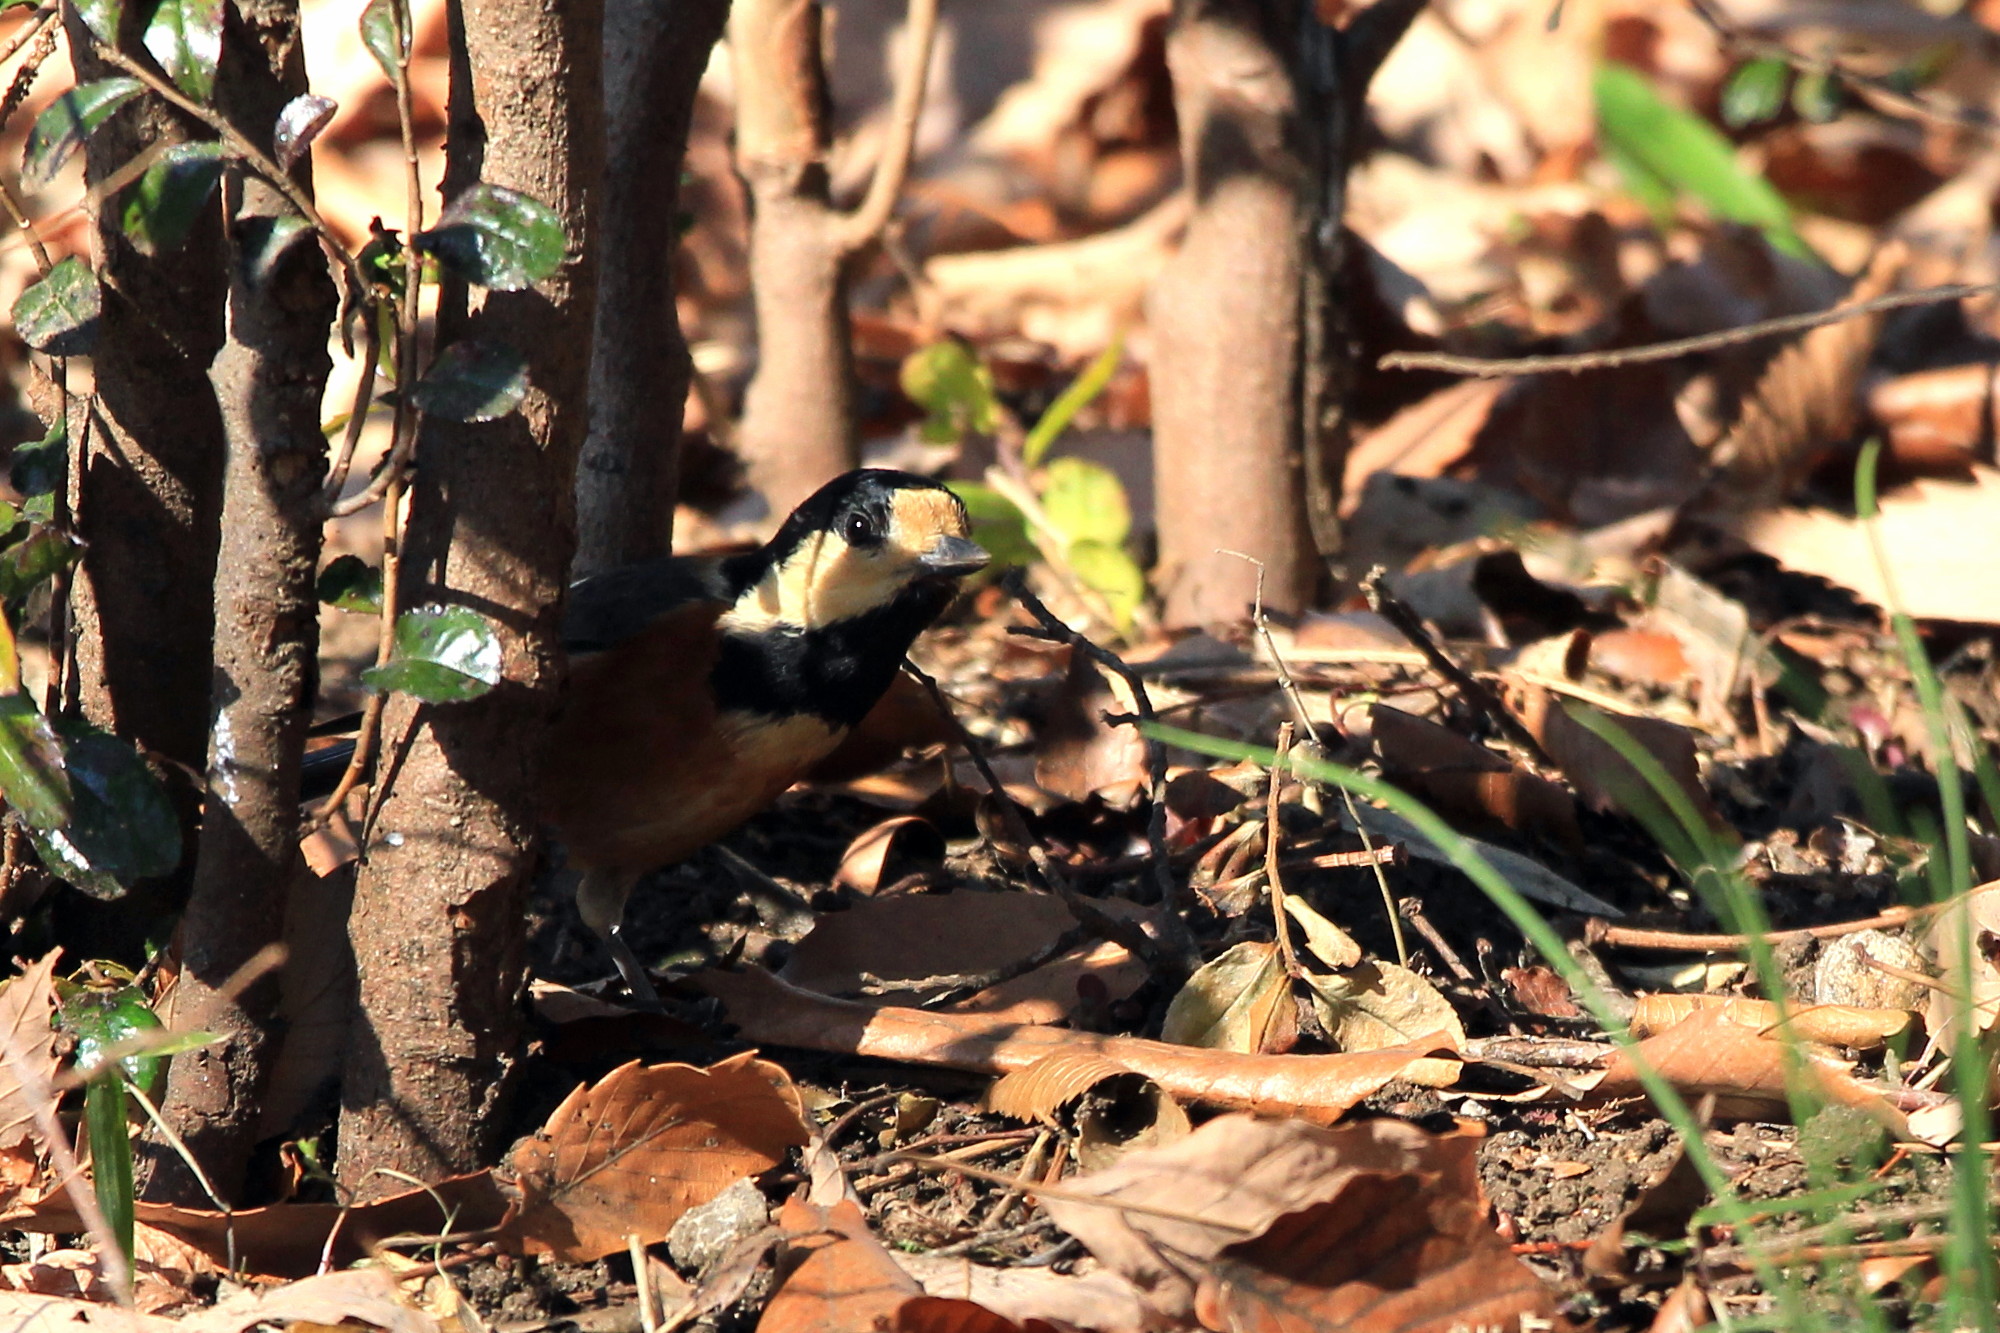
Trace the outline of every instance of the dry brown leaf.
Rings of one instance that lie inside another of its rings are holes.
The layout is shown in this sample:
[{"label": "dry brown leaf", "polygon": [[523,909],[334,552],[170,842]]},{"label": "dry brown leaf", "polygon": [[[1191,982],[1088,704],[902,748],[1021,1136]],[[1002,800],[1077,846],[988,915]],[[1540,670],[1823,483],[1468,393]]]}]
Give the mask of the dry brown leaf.
[{"label": "dry brown leaf", "polygon": [[1629,1021],[1635,1036],[1646,1037],[1665,1031],[1699,1010],[1715,1010],[1746,1029],[1778,1035],[1788,1032],[1799,1039],[1855,1049],[1874,1049],[1908,1028],[1915,1015],[1906,1010],[1836,1005],[1789,1006],[1788,1022],[1781,1024],[1777,1006],[1767,1001],[1743,997],[1667,994],[1641,996]]},{"label": "dry brown leaf", "polygon": [[1130,1283],[1118,1275],[1100,1270],[1083,1276],[1057,1273],[1047,1268],[995,1268],[965,1259],[895,1252],[894,1261],[921,1284],[929,1296],[969,1301],[1028,1327],[1045,1322],[1066,1329],[1088,1330],[1092,1333],[1143,1333],[1147,1328],[1143,1306]]},{"label": "dry brown leaf", "polygon": [[857,836],[848,847],[834,876],[834,884],[864,895],[874,895],[917,868],[934,868],[942,863],[945,850],[944,839],[926,819],[903,814],[882,821]]},{"label": "dry brown leaf", "polygon": [[1041,788],[1078,802],[1097,795],[1121,807],[1145,789],[1149,776],[1147,742],[1134,726],[1106,724],[1103,714],[1126,714],[1133,710],[1114,695],[1114,687],[1090,660],[1080,654],[1073,657],[1061,691],[1054,698],[1036,733],[1036,782]]},{"label": "dry brown leaf", "polygon": [[1347,453],[1342,512],[1349,515],[1360,502],[1367,480],[1378,471],[1426,478],[1441,475],[1469,453],[1494,404],[1508,383],[1503,379],[1464,379],[1396,413],[1380,426],[1358,438]]},{"label": "dry brown leaf", "polygon": [[1901,468],[1911,471],[1962,474],[1973,462],[1983,442],[1993,438],[2000,421],[2000,382],[1996,382],[1996,368],[1989,360],[1895,376],[1870,386],[1867,395],[1868,411],[1885,430],[1889,452]]},{"label": "dry brown leaf", "polygon": [[1243,1053],[1260,1054],[1289,1049],[1297,1037],[1296,1010],[1288,978],[1274,944],[1247,940],[1198,968],[1171,1001],[1162,1025],[1161,1040],[1172,1044]]},{"label": "dry brown leaf", "polygon": [[1054,1333],[1049,1324],[1034,1319],[1024,1326],[968,1300],[948,1297],[919,1296],[907,1300],[898,1311],[892,1327],[895,1333]]},{"label": "dry brown leaf", "polygon": [[[1718,1119],[1786,1120],[1791,1115],[1786,1086],[1788,1055],[1785,1043],[1738,1024],[1720,1009],[1702,1008],[1670,1028],[1639,1043],[1638,1053],[1686,1098],[1715,1094]],[[1899,1136],[1908,1136],[1904,1118],[1883,1093],[1856,1080],[1845,1062],[1801,1048],[1797,1064],[1811,1091],[1822,1101],[1862,1109]],[[1644,1093],[1631,1058],[1622,1049],[1614,1055],[1594,1091],[1600,1097],[1640,1096]]]},{"label": "dry brown leaf", "polygon": [[[1858,415],[1857,386],[1878,337],[1883,316],[1876,314],[1839,321],[1810,330],[1774,358],[1747,399],[1736,422],[1712,452],[1722,472],[1710,482],[1707,494],[1717,504],[1728,508],[1755,509],[1783,500],[1829,450],[1849,440]],[[1846,307],[1883,295],[1893,286],[1907,258],[1904,247],[1894,242],[1881,248],[1839,307]]]},{"label": "dry brown leaf", "polygon": [[[998,974],[1053,945],[1077,924],[1060,900],[1047,895],[962,890],[947,894],[895,895],[858,901],[848,911],[823,915],[795,948],[781,973],[789,983],[828,994],[859,991],[864,985],[863,973],[889,981]],[[1146,980],[1145,966],[1120,945],[1100,941],[1087,941],[1025,974],[1004,980],[948,1007],[953,1010],[1036,1023],[1060,1022],[1072,1017],[1079,1004],[1079,982],[1089,976],[1112,1001],[1128,997]],[[1105,909],[1138,919],[1144,909],[1109,901]],[[904,992],[920,1000],[943,991],[943,984],[928,992]]]},{"label": "dry brown leaf", "polygon": [[1791,570],[1824,578],[1883,608],[1895,607],[1917,618],[2000,624],[2000,583],[1989,572],[2000,567],[2000,471],[1981,465],[1973,468],[1970,482],[1923,478],[1880,497],[1876,526],[1894,589],[1894,598],[1861,520],[1822,510],[1780,509],[1735,516],[1724,525],[1736,536]]},{"label": "dry brown leaf", "polygon": [[[29,964],[0,990],[0,1051],[25,1062],[45,1080],[53,1077],[58,1067],[52,1024],[56,1003],[52,977],[61,950],[56,950]],[[0,1150],[21,1149],[34,1134],[34,1110],[8,1062],[0,1060]]]},{"label": "dry brown leaf", "polygon": [[1366,961],[1336,976],[1305,974],[1314,1008],[1330,1043],[1343,1052],[1364,1052],[1396,1047],[1421,1040],[1434,1040],[1453,1049],[1462,1048],[1466,1036],[1454,1007],[1429,981],[1405,967],[1384,961]]},{"label": "dry brown leaf", "polygon": [[1593,636],[1589,649],[1589,665],[1619,680],[1662,688],[1678,685],[1693,669],[1678,638],[1664,631],[1624,628],[1611,630]]},{"label": "dry brown leaf", "polygon": [[1582,1016],[1567,982],[1557,973],[1542,964],[1523,968],[1506,968],[1501,971],[1502,980],[1506,982],[1515,1001],[1529,1012],[1547,1017],[1574,1018]]},{"label": "dry brown leaf", "polygon": [[[1474,1170],[1475,1134],[1436,1136],[1401,1122],[1381,1120],[1333,1129],[1225,1115],[1176,1145],[1130,1156],[1115,1167],[1069,1183],[1063,1199],[1044,1197],[1042,1206],[1102,1262],[1133,1281],[1163,1321],[1184,1321],[1197,1314],[1209,1328],[1359,1327],[1346,1319],[1371,1307],[1484,1313],[1488,1308],[1460,1293],[1456,1279],[1475,1264],[1479,1297],[1533,1298],[1534,1304],[1492,1305],[1491,1312],[1549,1312],[1551,1297],[1486,1226]],[[1489,1248],[1512,1267],[1502,1271],[1483,1262]],[[1402,1327],[1444,1330],[1426,1316]],[[1357,1267],[1341,1269],[1343,1254],[1362,1260]],[[1077,1196],[1093,1196],[1127,1208],[1094,1203]]]},{"label": "dry brown leaf", "polygon": [[1284,899],[1284,907],[1287,914],[1300,929],[1307,949],[1325,965],[1336,970],[1354,967],[1361,962],[1363,955],[1362,947],[1344,931],[1313,908],[1302,898],[1295,894],[1287,894]]},{"label": "dry brown leaf", "polygon": [[900,1269],[870,1232],[858,1205],[845,1200],[826,1208],[792,1199],[778,1213],[784,1254],[795,1265],[772,1297],[757,1325],[761,1333],[843,1333],[895,1325],[896,1314],[906,1302],[922,1294],[919,1285]]},{"label": "dry brown leaf", "polygon": [[1642,821],[1665,818],[1678,828],[1665,803],[1639,771],[1610,744],[1576,719],[1585,715],[1616,727],[1655,761],[1685,797],[1695,813],[1717,836],[1734,836],[1702,784],[1692,731],[1656,717],[1614,716],[1579,702],[1561,702],[1542,686],[1524,686],[1524,722],[1588,805],[1601,810],[1618,809]]},{"label": "dry brown leaf", "polygon": [[993,1112],[1022,1119],[1052,1120],[1059,1107],[1075,1101],[1076,1157],[1085,1170],[1100,1170],[1128,1152],[1155,1147],[1186,1137],[1192,1128],[1184,1109],[1153,1081],[1101,1056],[1085,1053],[1057,1053],[1003,1078],[990,1087],[983,1102]]},{"label": "dry brown leaf", "polygon": [[[467,1233],[498,1227],[506,1218],[510,1205],[489,1171],[481,1171],[349,1208],[333,1203],[288,1203],[230,1213],[186,1208],[141,1201],[134,1208],[138,1222],[176,1238],[218,1262],[233,1262],[239,1271],[258,1276],[297,1277],[315,1273],[335,1228],[339,1228],[332,1256],[335,1263],[352,1263],[389,1236],[438,1233],[450,1226]],[[61,1192],[0,1214],[0,1226],[43,1233],[78,1233],[87,1228]]]},{"label": "dry brown leaf", "polygon": [[[1923,933],[1922,952],[1953,984],[1930,990],[1925,1009],[1926,1026],[1936,1042],[1948,1045],[1961,1022],[1969,1015],[1974,1032],[1987,1033],[2000,1018],[2000,959],[1990,942],[2000,938],[2000,882],[1978,886],[1950,910],[1939,914]],[[1960,960],[1970,954],[1971,978],[1958,978]]]},{"label": "dry brown leaf", "polygon": [[738,972],[707,971],[691,979],[692,985],[723,1000],[742,1040],[999,1075],[1022,1069],[1057,1051],[1098,1054],[1142,1074],[1183,1103],[1329,1122],[1394,1078],[1403,1077],[1439,1049],[1431,1042],[1364,1054],[1255,1056],[1204,1050],[1138,1038],[1108,1036],[966,1015],[838,1001],[797,989],[764,971],[749,969]]},{"label": "dry brown leaf", "polygon": [[543,1128],[516,1148],[511,1159],[524,1200],[511,1231],[530,1253],[550,1253],[568,1261],[586,1261],[625,1250],[629,1234],[658,1240],[684,1211],[710,1199],[742,1177],[769,1169],[810,1138],[797,1093],[783,1069],[743,1052],[706,1069],[676,1064],[645,1066],[635,1061],[613,1071],[594,1085],[577,1088],[550,1117]]}]

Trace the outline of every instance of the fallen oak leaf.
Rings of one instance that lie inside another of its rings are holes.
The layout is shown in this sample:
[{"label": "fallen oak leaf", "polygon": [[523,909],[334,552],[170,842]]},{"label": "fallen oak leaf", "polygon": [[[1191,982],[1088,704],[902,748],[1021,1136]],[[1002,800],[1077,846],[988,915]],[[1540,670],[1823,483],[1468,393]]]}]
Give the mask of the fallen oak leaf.
[{"label": "fallen oak leaf", "polygon": [[630,1233],[659,1239],[686,1210],[708,1200],[744,1176],[770,1169],[811,1139],[797,1092],[782,1069],[746,1051],[705,1069],[679,1064],[646,1066],[635,1061],[615,1069],[593,1086],[579,1086],[551,1115],[544,1128],[518,1145],[511,1158],[524,1201],[508,1232],[531,1253],[549,1253],[567,1261],[586,1261],[625,1250]]},{"label": "fallen oak leaf", "polygon": [[688,979],[688,984],[723,1001],[743,1040],[998,1075],[1025,1068],[1057,1051],[1099,1054],[1153,1080],[1179,1102],[1329,1123],[1394,1078],[1405,1077],[1443,1048],[1432,1041],[1358,1055],[1247,1055],[1178,1046],[1163,1042],[998,1021],[981,1016],[859,1004],[805,992],[760,969],[704,971]]},{"label": "fallen oak leaf", "polygon": [[916,1281],[904,1273],[870,1232],[858,1205],[845,1199],[825,1208],[795,1199],[787,1202],[779,1213],[781,1268],[792,1265],[758,1321],[759,1333],[831,1333],[840,1330],[892,1327],[902,1305],[923,1293]]}]

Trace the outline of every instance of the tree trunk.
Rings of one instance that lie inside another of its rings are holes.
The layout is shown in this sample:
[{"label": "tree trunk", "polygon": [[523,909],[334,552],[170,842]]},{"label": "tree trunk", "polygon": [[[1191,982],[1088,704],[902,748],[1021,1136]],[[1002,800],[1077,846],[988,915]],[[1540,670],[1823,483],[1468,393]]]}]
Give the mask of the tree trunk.
[{"label": "tree trunk", "polygon": [[[286,895],[298,870],[299,770],[316,673],[317,605],[314,585],[321,538],[319,490],[327,465],[320,406],[330,366],[326,342],[338,301],[326,260],[314,235],[277,188],[247,172],[232,171],[225,185],[229,223],[227,339],[209,369],[226,441],[220,553],[214,584],[214,678],[204,817],[192,891],[180,928],[182,975],[173,993],[175,1025],[219,1033],[224,1041],[174,1060],[164,1109],[223,1197],[237,1199],[255,1129],[279,989],[274,974],[243,988],[228,984],[261,950],[280,942]],[[296,0],[234,0],[225,13],[225,57],[216,79],[216,107],[266,150],[281,107],[306,88]],[[177,1153],[159,1153],[149,1185],[149,1196],[187,1204],[202,1198],[200,1184]],[[281,221],[298,229],[273,240]]]},{"label": "tree trunk", "polygon": [[1309,596],[1316,578],[1304,508],[1299,441],[1299,296],[1306,266],[1300,240],[1312,203],[1291,58],[1294,0],[1177,0],[1168,47],[1189,190],[1196,203],[1180,250],[1155,280],[1148,296],[1160,555],[1159,574],[1170,625],[1195,625],[1243,619],[1255,598],[1260,570],[1229,550],[1261,561],[1265,606],[1296,611]]},{"label": "tree trunk", "polygon": [[670,551],[677,490],[680,429],[692,369],[679,321],[671,272],[678,247],[679,184],[696,89],[727,15],[728,0],[607,0],[604,37],[605,158],[617,167],[605,175],[598,192],[599,288],[590,390],[590,427],[576,474],[578,548],[571,577],[578,578]]},{"label": "tree trunk", "polygon": [[496,624],[504,647],[504,683],[479,701],[432,708],[400,695],[391,699],[350,930],[358,965],[360,1014],[344,1070],[338,1175],[358,1197],[401,1187],[371,1172],[390,1167],[431,1180],[490,1161],[523,1042],[524,906],[533,865],[538,749],[560,680],[560,606],[574,543],[572,499],[586,413],[597,248],[588,226],[602,169],[601,10],[596,0],[456,0],[450,11],[453,57],[446,198],[481,180],[523,191],[556,209],[569,231],[568,259],[555,277],[527,291],[467,294],[454,283],[440,295],[439,346],[466,335],[509,344],[528,354],[531,389],[519,413],[483,424],[425,422],[404,560],[404,606],[449,602],[476,608]]},{"label": "tree trunk", "polygon": [[758,365],[747,392],[738,438],[752,478],[780,517],[828,479],[858,465],[848,314],[841,271],[845,252],[836,230],[843,216],[831,206],[826,159],[829,140],[827,95],[821,53],[822,9],[817,0],[737,0],[729,27],[737,100],[737,164],[751,198],[749,265],[758,334]]},{"label": "tree trunk", "polygon": [[[103,306],[93,363],[95,395],[71,430],[72,513],[86,547],[74,581],[70,614],[76,644],[77,702],[85,718],[181,768],[165,770],[189,852],[181,874],[141,885],[121,901],[106,903],[65,892],[55,899],[61,936],[86,943],[93,955],[139,961],[161,914],[178,905],[192,862],[201,793],[184,776],[205,766],[211,674],[212,582],[216,559],[223,453],[221,425],[206,371],[223,338],[224,273],[217,215],[208,209],[180,248],[150,258],[139,254],[121,234],[116,208],[98,211]],[[93,135],[86,155],[86,180],[93,188],[145,151],[191,138],[187,120],[152,97],[140,97],[120,109]],[[80,83],[117,73],[92,55],[72,14],[69,45]]]}]

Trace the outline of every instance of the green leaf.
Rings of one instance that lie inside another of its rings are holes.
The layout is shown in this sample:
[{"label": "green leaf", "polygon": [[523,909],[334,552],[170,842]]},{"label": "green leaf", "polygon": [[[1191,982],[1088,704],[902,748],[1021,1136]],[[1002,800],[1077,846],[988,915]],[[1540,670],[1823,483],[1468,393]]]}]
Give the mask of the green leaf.
[{"label": "green leaf", "polygon": [[479,422],[500,418],[518,407],[529,387],[526,359],[518,351],[504,344],[479,340],[463,340],[446,347],[437,356],[427,374],[411,389],[413,403],[427,414],[454,421]]},{"label": "green leaf", "polygon": [[1121,630],[1129,629],[1135,612],[1144,600],[1146,592],[1144,573],[1130,555],[1120,547],[1084,540],[1069,547],[1065,557],[1072,570],[1083,583],[1101,595],[1114,615]]},{"label": "green leaf", "polygon": [[[144,993],[133,985],[110,989],[82,988],[62,1004],[58,1022],[62,1029],[76,1036],[73,1058],[77,1072],[90,1074],[99,1069],[110,1050],[164,1029],[162,1023],[147,1003]],[[116,1062],[119,1074],[150,1097],[156,1097],[162,1089],[167,1070],[161,1055],[149,1051],[145,1054],[126,1054]]]},{"label": "green leaf", "polygon": [[128,1265],[133,1261],[135,1234],[135,1188],[132,1146],[126,1123],[127,1096],[123,1083],[115,1079],[99,1079],[87,1085],[85,1095],[86,1134],[91,1150],[91,1178],[96,1201],[110,1235]]},{"label": "green leaf", "polygon": [[223,148],[219,143],[205,141],[176,145],[151,164],[138,181],[120,195],[120,226],[129,241],[141,253],[151,258],[179,246],[187,237],[213,194],[221,171]]},{"label": "green leaf", "polygon": [[30,190],[44,188],[95,129],[115,111],[143,89],[138,80],[120,76],[78,85],[61,94],[37,119],[28,136],[23,154],[22,184]]},{"label": "green leaf", "polygon": [[390,661],[362,672],[362,684],[375,692],[404,692],[426,702],[439,703],[468,700],[485,694],[501,680],[502,646],[490,622],[467,607],[433,606],[406,611],[397,619]]},{"label": "green leaf", "polygon": [[410,48],[410,33],[406,22],[399,23],[398,7],[389,0],[369,0],[361,15],[359,29],[363,42],[392,84],[396,84],[400,64]]},{"label": "green leaf", "polygon": [[0,797],[27,822],[31,831],[60,828],[70,817],[72,791],[65,765],[62,743],[41,713],[24,693],[0,694]]},{"label": "green leaf", "polygon": [[444,208],[437,226],[415,237],[419,249],[433,254],[469,282],[495,290],[522,290],[553,275],[563,262],[567,241],[560,216],[544,203],[508,188],[480,182],[464,192]]},{"label": "green leaf", "polygon": [[142,40],[145,46],[184,94],[198,100],[205,100],[212,90],[221,47],[222,0],[159,0],[147,22]]},{"label": "green leaf", "polygon": [[1075,416],[1104,390],[1122,359],[1123,339],[1121,335],[1112,342],[1058,397],[1042,415],[1024,441],[1022,448],[1023,462],[1030,468],[1038,466],[1049,448],[1069,425]]},{"label": "green leaf", "polygon": [[[66,425],[59,417],[39,441],[23,443],[15,447],[9,464],[9,485],[24,498],[50,494],[63,486],[67,476],[68,448]],[[12,525],[0,526],[0,535],[9,531]]]},{"label": "green leaf", "polygon": [[1057,458],[1044,469],[1040,498],[1050,523],[1071,543],[1088,541],[1116,547],[1122,544],[1130,534],[1131,516],[1124,489],[1116,474],[1105,466],[1074,457]]},{"label": "green leaf", "polygon": [[971,523],[973,540],[989,552],[996,567],[1029,565],[1040,557],[1030,535],[1026,518],[1012,501],[985,484],[969,482],[950,482],[950,488],[966,506]]},{"label": "green leaf", "polygon": [[[248,281],[256,285],[268,281],[295,247],[312,242],[313,234],[310,224],[298,214],[288,213],[239,219],[233,229],[236,256]],[[312,251],[317,256],[317,246]]]},{"label": "green leaf", "polygon": [[1781,110],[1791,70],[1786,61],[1775,57],[1765,57],[1746,62],[1735,70],[1726,81],[1720,96],[1720,112],[1725,125],[1738,129],[1772,118]]},{"label": "green leaf", "polygon": [[1695,197],[1716,217],[1758,227],[1775,248],[1804,259],[1814,255],[1792,228],[1789,207],[1769,182],[1742,169],[1731,144],[1708,122],[1665,101],[1643,75],[1629,67],[1607,61],[1597,68],[1595,90],[1600,136],[1620,157],[1637,163],[1681,193]]},{"label": "green leaf", "polygon": [[280,166],[288,170],[300,160],[331,121],[338,109],[338,103],[329,98],[308,93],[294,98],[281,110],[273,129],[273,152]]},{"label": "green leaf", "polygon": [[924,439],[936,443],[955,443],[968,431],[990,433],[998,426],[998,407],[990,372],[963,343],[949,339],[918,350],[903,360],[899,377],[904,393],[929,414],[921,432]]},{"label": "green leaf", "polygon": [[0,599],[10,603],[25,596],[49,578],[73,564],[80,556],[83,544],[71,535],[46,523],[30,523],[23,535],[0,550]]},{"label": "green leaf", "polygon": [[24,290],[13,306],[12,317],[19,335],[34,349],[58,357],[88,354],[95,343],[101,307],[101,291],[93,271],[81,258],[71,256],[57,262],[44,277]]},{"label": "green leaf", "polygon": [[382,607],[383,582],[381,571],[352,554],[345,554],[329,563],[318,579],[316,592],[319,601],[345,611],[379,615]]},{"label": "green leaf", "polygon": [[106,45],[116,45],[122,15],[122,0],[72,0],[75,12],[87,30],[97,41]]},{"label": "green leaf", "polygon": [[1845,107],[1846,93],[1841,81],[1827,69],[1803,72],[1792,89],[1792,107],[1804,119],[1813,123],[1827,123],[1838,117]]},{"label": "green leaf", "polygon": [[47,870],[93,897],[116,898],[138,880],[168,874],[178,865],[182,850],[181,826],[168,795],[158,776],[129,743],[77,721],[62,727],[72,799],[71,817],[58,829],[28,831]]}]

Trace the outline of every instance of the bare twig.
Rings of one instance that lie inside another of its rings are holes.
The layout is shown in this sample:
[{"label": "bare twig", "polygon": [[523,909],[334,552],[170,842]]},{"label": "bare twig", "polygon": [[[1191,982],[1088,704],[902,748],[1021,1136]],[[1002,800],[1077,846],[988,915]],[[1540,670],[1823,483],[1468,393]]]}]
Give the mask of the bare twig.
[{"label": "bare twig", "polygon": [[346,483],[365,422],[372,404],[380,352],[380,333],[375,319],[363,318],[364,343],[360,376],[349,412],[340,448],[331,466],[322,491],[321,508],[331,518]]},{"label": "bare twig", "polygon": [[1270,900],[1279,957],[1287,976],[1296,979],[1303,975],[1292,941],[1281,870],[1282,833],[1281,802],[1286,757],[1292,747],[1293,725],[1287,722],[1279,725],[1274,759],[1268,771],[1268,789],[1266,809],[1266,850],[1264,875]]},{"label": "bare twig", "polygon": [[34,20],[26,24],[0,48],[0,63],[6,62],[60,19],[60,9],[57,5],[37,10]]},{"label": "bare twig", "polygon": [[1600,918],[1593,918],[1585,925],[1586,942],[1639,950],[1713,952],[1744,948],[1759,940],[1768,945],[1775,946],[1817,939],[1830,939],[1876,929],[1892,929],[1936,913],[1950,903],[1893,907],[1873,917],[1827,925],[1768,932],[1761,935],[1719,933],[1699,934],[1616,926]]},{"label": "bare twig", "polygon": [[1459,982],[1475,995],[1500,1024],[1510,1032],[1519,1034],[1520,1028],[1514,1017],[1498,999],[1482,979],[1473,972],[1423,911],[1421,900],[1407,896],[1398,902],[1399,915],[1408,921],[1421,934]]},{"label": "bare twig", "polygon": [[938,16],[938,0],[908,0],[905,65],[898,78],[882,152],[863,200],[835,224],[835,240],[841,251],[851,253],[872,241],[888,222],[906,179],[924,99]]},{"label": "bare twig", "polygon": [[1385,618],[1423,654],[1431,666],[1460,692],[1465,701],[1487,716],[1508,740],[1522,749],[1536,764],[1554,772],[1558,767],[1531,733],[1486,686],[1459,665],[1436,642],[1415,612],[1387,589],[1385,572],[1379,565],[1365,577],[1361,585],[1371,608]]},{"label": "bare twig", "polygon": [[1479,378],[1492,378],[1564,372],[1573,373],[1613,367],[1672,360],[1692,354],[1798,332],[1881,312],[2000,293],[2000,283],[1946,285],[1884,296],[1816,312],[1772,318],[1713,333],[1626,348],[1574,354],[1509,358],[1483,358],[1421,352],[1396,352],[1385,355],[1376,362],[1380,370],[1439,371]]}]

